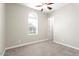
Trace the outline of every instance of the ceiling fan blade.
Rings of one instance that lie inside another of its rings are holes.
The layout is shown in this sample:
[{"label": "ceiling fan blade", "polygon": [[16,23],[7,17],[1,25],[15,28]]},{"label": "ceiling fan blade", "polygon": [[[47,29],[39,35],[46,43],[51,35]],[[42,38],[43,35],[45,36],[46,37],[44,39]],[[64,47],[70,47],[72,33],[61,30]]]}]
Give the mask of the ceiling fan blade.
[{"label": "ceiling fan blade", "polygon": [[47,3],[47,5],[50,5],[55,3]]},{"label": "ceiling fan blade", "polygon": [[53,8],[51,7],[46,7],[50,10]]},{"label": "ceiling fan blade", "polygon": [[43,9],[40,10],[43,11]]}]

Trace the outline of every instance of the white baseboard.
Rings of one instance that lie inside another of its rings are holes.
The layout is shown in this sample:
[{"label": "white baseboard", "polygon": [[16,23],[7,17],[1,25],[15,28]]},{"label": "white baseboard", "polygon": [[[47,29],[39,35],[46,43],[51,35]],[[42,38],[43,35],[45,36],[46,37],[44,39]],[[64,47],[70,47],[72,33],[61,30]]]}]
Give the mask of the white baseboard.
[{"label": "white baseboard", "polygon": [[27,45],[33,44],[41,42],[48,40],[49,39],[43,39],[45,40],[40,40],[32,42],[28,42],[28,43],[21,44],[14,46],[12,46],[4,49],[6,50],[19,47]]},{"label": "white baseboard", "polygon": [[65,44],[60,42],[54,41],[52,42],[54,42],[58,44],[59,44],[69,47],[74,49],[79,50],[79,48],[71,46],[72,45]]}]

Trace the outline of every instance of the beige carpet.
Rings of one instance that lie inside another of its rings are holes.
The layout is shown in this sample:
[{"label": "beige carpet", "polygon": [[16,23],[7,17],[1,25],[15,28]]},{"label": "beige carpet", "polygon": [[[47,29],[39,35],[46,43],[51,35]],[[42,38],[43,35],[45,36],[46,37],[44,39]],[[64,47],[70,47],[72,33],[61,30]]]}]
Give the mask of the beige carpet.
[{"label": "beige carpet", "polygon": [[65,46],[55,43],[51,41],[46,41],[42,42],[30,45],[17,48],[7,50],[5,53],[5,56],[79,56],[79,51]]}]

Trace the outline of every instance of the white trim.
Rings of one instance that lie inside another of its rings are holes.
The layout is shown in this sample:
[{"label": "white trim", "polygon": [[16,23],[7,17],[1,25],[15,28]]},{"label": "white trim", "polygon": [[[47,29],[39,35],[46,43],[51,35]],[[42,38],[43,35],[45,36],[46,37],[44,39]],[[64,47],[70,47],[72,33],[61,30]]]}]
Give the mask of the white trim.
[{"label": "white trim", "polygon": [[27,45],[33,44],[41,42],[48,40],[49,39],[43,39],[45,40],[40,40],[32,42],[28,42],[28,43],[21,44],[14,46],[12,46],[4,49],[6,50],[19,47]]},{"label": "white trim", "polygon": [[58,44],[59,44],[69,47],[74,49],[79,50],[79,48],[71,46],[72,45],[65,44],[60,42],[54,41],[52,42],[54,42]]}]

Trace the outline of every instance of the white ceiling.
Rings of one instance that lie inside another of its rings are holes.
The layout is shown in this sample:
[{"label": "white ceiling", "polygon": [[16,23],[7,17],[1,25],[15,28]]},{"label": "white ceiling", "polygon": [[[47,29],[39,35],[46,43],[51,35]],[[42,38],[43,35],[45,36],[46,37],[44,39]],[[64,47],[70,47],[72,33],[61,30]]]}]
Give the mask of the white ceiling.
[{"label": "white ceiling", "polygon": [[54,6],[54,10],[61,8],[69,4],[70,3],[56,3]]},{"label": "white ceiling", "polygon": [[[64,6],[68,5],[68,3],[56,3],[51,6],[53,8],[50,12],[50,10],[45,10],[46,13],[48,13],[58,9],[63,7]],[[36,5],[41,5],[41,3],[23,3],[21,4],[29,7],[40,11],[41,9],[41,7],[36,7]]]}]

